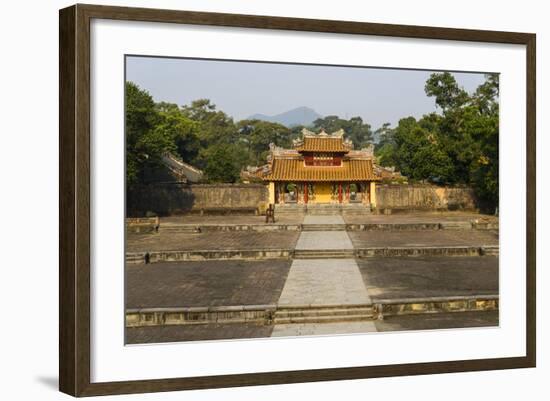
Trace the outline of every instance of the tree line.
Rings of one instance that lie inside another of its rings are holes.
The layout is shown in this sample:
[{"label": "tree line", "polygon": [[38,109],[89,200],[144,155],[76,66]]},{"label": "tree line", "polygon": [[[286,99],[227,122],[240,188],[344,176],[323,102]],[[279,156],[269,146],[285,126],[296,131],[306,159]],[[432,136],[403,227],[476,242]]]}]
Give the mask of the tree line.
[{"label": "tree line", "polygon": [[[494,208],[498,203],[498,74],[490,74],[472,95],[459,87],[451,73],[437,73],[431,75],[425,86],[426,96],[434,97],[439,110],[418,119],[407,117],[400,120],[396,127],[385,124],[375,131],[360,117],[345,119],[332,115],[317,119],[308,129],[316,131],[322,128],[329,133],[344,128],[346,138],[352,141],[357,150],[373,142],[374,137],[380,139],[375,147],[375,154],[382,166],[394,166],[412,181],[426,181],[443,184],[467,184],[473,186],[479,198]],[[164,102],[156,103],[148,92],[132,82],[126,82],[126,148],[128,189],[147,182],[145,172],[162,168],[162,156],[169,152],[204,171],[206,181],[212,183],[231,183],[239,181],[241,170],[247,166],[258,166],[266,163],[270,142],[282,147],[291,147],[292,140],[301,136],[302,126],[286,127],[277,123],[258,120],[243,120],[236,122],[207,99],[200,99],[183,106]]]}]

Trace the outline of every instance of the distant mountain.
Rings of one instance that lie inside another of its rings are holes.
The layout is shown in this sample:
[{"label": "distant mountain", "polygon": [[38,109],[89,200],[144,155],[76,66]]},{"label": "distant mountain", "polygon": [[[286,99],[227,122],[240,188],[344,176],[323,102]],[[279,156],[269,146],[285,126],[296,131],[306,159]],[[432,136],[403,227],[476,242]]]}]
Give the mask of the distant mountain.
[{"label": "distant mountain", "polygon": [[262,114],[254,114],[247,119],[253,120],[254,119],[266,121],[279,123],[288,127],[299,125],[307,126],[312,124],[315,120],[323,117],[312,109],[307,107],[299,107],[276,115],[270,116]]}]

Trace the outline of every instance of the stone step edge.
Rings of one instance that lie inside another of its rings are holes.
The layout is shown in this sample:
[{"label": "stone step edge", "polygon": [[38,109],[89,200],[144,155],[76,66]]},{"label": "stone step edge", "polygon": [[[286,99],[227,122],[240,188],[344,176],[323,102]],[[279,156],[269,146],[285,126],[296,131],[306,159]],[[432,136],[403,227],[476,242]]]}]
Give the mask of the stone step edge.
[{"label": "stone step edge", "polygon": [[130,252],[126,253],[125,258],[127,264],[140,264],[187,261],[222,260],[245,260],[298,259],[333,256],[337,258],[348,259],[373,257],[426,256],[499,256],[499,245],[483,245],[481,246],[455,246],[433,247],[374,247],[350,249],[299,249],[295,250],[287,249],[241,250],[209,250],[175,251]]},{"label": "stone step edge", "polygon": [[217,231],[254,231],[258,232],[281,231],[301,231],[301,224],[267,224],[220,224],[204,225],[184,224],[160,226],[159,232],[182,232],[197,233]]},{"label": "stone step edge", "polygon": [[344,315],[322,316],[307,316],[285,317],[275,317],[274,322],[275,325],[280,324],[296,324],[319,323],[335,323],[340,322],[344,323],[349,322],[366,321],[370,321],[374,320],[372,313],[367,315]]},{"label": "stone step edge", "polygon": [[126,264],[153,264],[165,262],[196,261],[215,260],[259,260],[282,259],[288,260],[292,258],[293,250],[289,249],[273,249],[253,250],[204,250],[182,251],[173,250],[159,251],[126,253]]},{"label": "stone step edge", "polygon": [[319,317],[362,316],[367,316],[372,317],[373,312],[373,308],[370,306],[365,308],[335,309],[311,309],[283,310],[277,309],[274,316],[275,320],[285,318],[293,318],[297,317],[301,318],[314,317]]},{"label": "stone step edge", "polygon": [[[304,306],[281,306],[274,304],[267,305],[250,305],[228,306],[164,308],[138,308],[126,310],[126,327],[160,326],[165,325],[183,325],[217,323],[261,323],[267,325],[272,325],[276,323],[276,311],[295,310]],[[432,297],[420,298],[409,298],[386,300],[377,300],[370,304],[362,304],[362,308],[372,308],[371,314],[347,315],[367,319],[377,319],[381,320],[388,316],[442,313],[453,313],[473,311],[494,311],[499,309],[499,295],[470,295],[468,296]],[[353,310],[357,305],[310,305],[311,310],[330,308],[346,309]],[[345,315],[336,314],[328,317],[338,318],[340,322],[345,320]]]},{"label": "stone step edge", "polygon": [[476,311],[499,311],[499,295],[473,295],[471,296],[459,296],[439,297],[417,298],[409,298],[390,300],[376,300],[373,304],[373,310],[378,319],[381,320],[388,316],[445,313],[452,313]]},{"label": "stone step edge", "polygon": [[313,228],[322,227],[336,226],[338,230],[353,231],[368,231],[387,230],[404,231],[408,230],[412,231],[423,230],[467,230],[471,229],[482,230],[498,230],[498,224],[490,223],[463,222],[449,223],[424,222],[419,222],[415,223],[339,223],[335,224],[313,223],[280,224],[276,223],[254,224],[177,224],[163,225],[159,226],[157,231],[152,230],[151,232],[170,232],[197,233],[213,231],[255,231],[259,232],[280,231],[308,231]]},{"label": "stone step edge", "polygon": [[418,256],[499,256],[499,245],[482,245],[480,246],[444,246],[434,247],[430,246],[416,247],[379,247],[357,248],[355,250],[356,258],[381,257],[392,257],[407,256],[411,257]]}]

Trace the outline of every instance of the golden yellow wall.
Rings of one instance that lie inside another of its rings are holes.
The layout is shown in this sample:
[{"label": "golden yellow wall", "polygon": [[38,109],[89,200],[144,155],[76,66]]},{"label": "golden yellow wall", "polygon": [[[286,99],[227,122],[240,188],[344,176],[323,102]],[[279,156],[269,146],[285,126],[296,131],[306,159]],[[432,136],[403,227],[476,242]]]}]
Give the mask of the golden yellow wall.
[{"label": "golden yellow wall", "polygon": [[370,195],[371,205],[372,207],[376,207],[376,184],[373,180],[371,183],[370,181]]},{"label": "golden yellow wall", "polygon": [[269,198],[269,204],[275,204],[275,183],[273,182],[269,182],[268,186]]}]

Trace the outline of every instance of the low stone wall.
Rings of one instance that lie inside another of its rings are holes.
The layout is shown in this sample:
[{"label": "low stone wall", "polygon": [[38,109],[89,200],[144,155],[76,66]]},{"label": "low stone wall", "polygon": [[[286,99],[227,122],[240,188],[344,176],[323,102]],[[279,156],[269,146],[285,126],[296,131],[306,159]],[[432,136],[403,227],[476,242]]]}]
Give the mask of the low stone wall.
[{"label": "low stone wall", "polygon": [[[157,184],[138,187],[128,192],[127,201],[127,214],[130,218],[144,216],[148,211],[162,216],[187,213],[223,214],[227,213],[256,214],[263,214],[268,205],[269,199],[267,186],[262,184],[193,184],[172,183],[168,184]],[[382,185],[376,187],[377,211],[381,213],[392,213],[401,211],[460,210],[476,210],[476,202],[473,190],[468,187],[442,187],[430,185]]]},{"label": "low stone wall", "polygon": [[212,210],[212,211],[225,209],[242,210],[244,211],[249,210],[264,211],[269,199],[267,186],[261,184],[213,184],[209,185],[193,185],[190,187],[194,197],[193,209],[200,210]]},{"label": "low stone wall", "polygon": [[148,212],[152,212],[162,216],[187,213],[201,213],[212,214],[237,213],[260,214],[264,212],[268,203],[268,191],[266,186],[262,184],[195,184],[172,183],[168,184],[159,184],[143,186],[128,191],[127,202],[127,216],[143,216]]},{"label": "low stone wall", "polygon": [[142,218],[126,218],[126,228],[127,232],[138,233],[147,233],[154,232],[158,231],[159,225],[159,218],[157,217],[148,218],[148,217]]},{"label": "low stone wall", "polygon": [[405,211],[454,210],[476,210],[476,201],[473,189],[468,187],[443,187],[431,185],[387,185],[381,184],[376,187],[377,210],[382,213],[387,212]]}]

